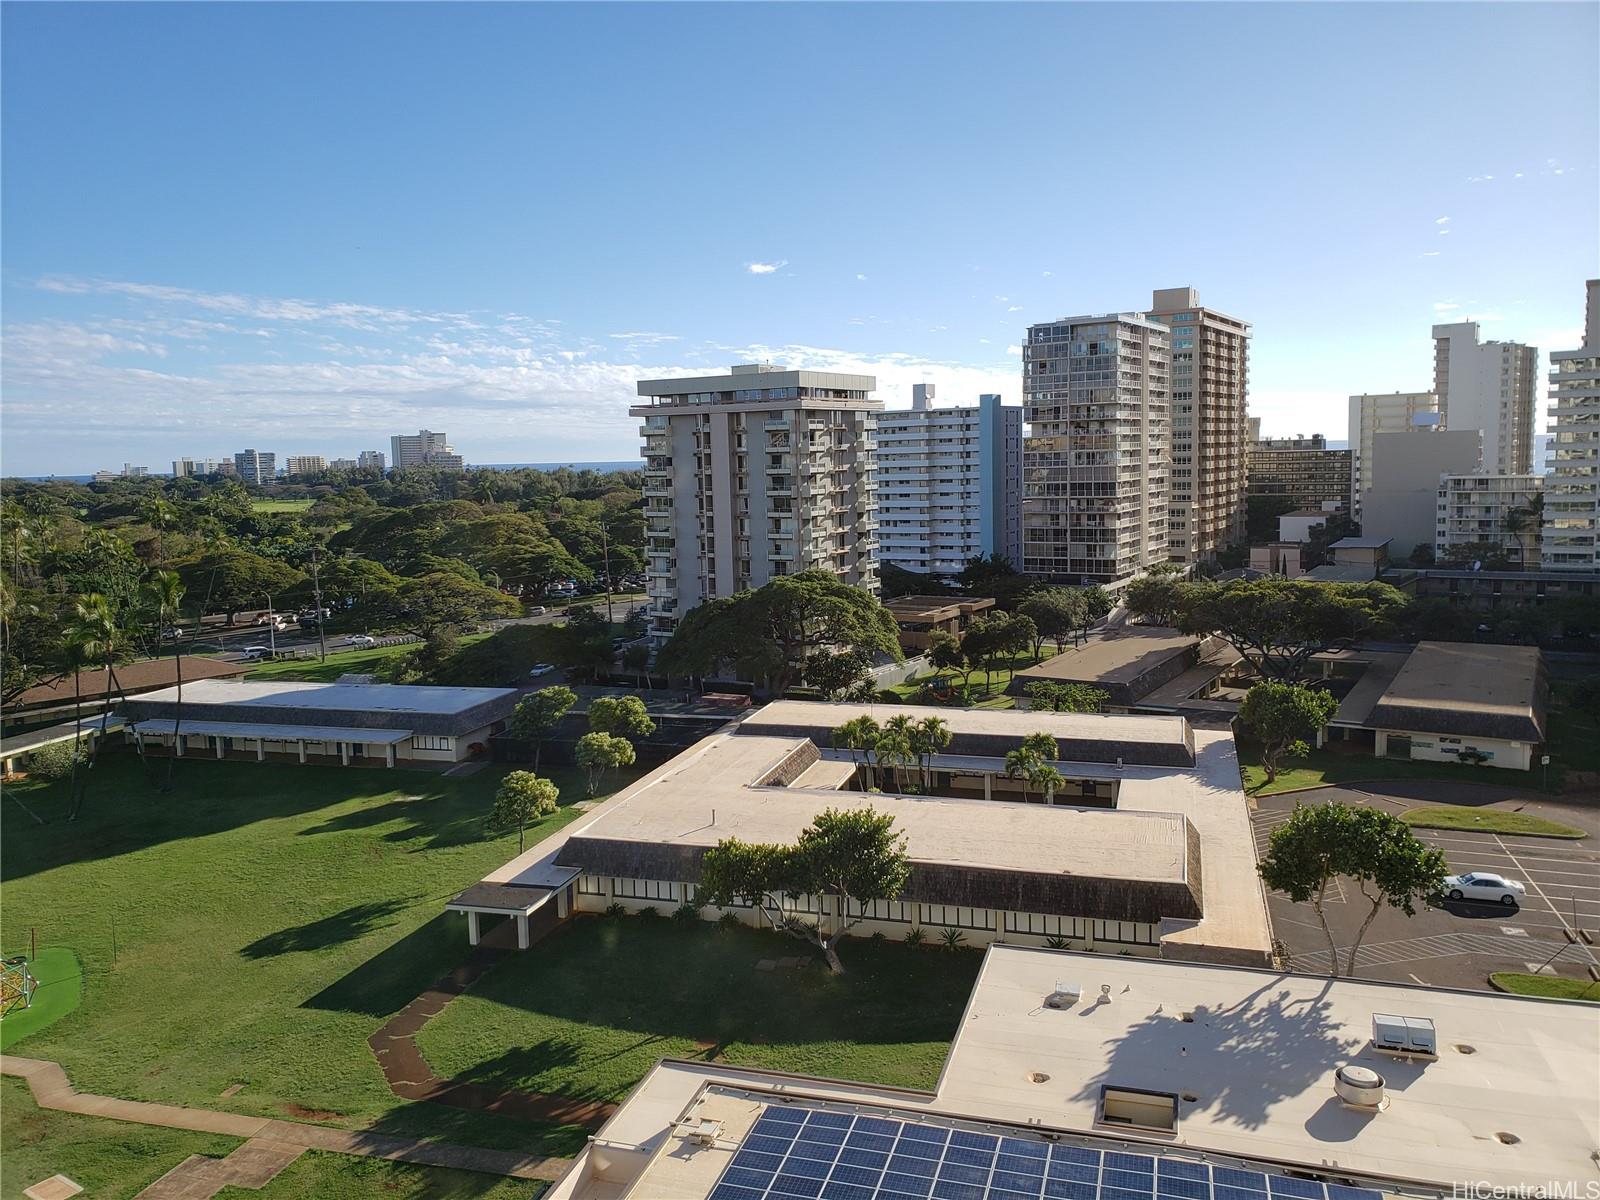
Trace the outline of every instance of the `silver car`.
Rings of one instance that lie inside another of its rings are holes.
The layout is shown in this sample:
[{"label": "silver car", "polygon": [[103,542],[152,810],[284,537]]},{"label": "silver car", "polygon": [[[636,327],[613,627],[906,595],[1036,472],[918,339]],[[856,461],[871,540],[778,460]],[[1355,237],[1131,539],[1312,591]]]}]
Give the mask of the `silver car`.
[{"label": "silver car", "polygon": [[1496,874],[1480,871],[1445,877],[1441,890],[1448,898],[1459,901],[1465,899],[1496,902],[1509,906],[1518,905],[1526,892],[1525,884]]}]

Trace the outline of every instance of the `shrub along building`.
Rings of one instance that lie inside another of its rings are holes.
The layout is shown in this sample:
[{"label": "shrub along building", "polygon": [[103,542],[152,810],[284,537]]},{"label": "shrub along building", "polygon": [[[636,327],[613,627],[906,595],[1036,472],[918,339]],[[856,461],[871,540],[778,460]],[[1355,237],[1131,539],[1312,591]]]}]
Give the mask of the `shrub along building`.
[{"label": "shrub along building", "polygon": [[179,755],[206,754],[221,758],[293,758],[299,761],[380,762],[392,767],[402,762],[459,762],[486,748],[490,736],[504,728],[519,695],[514,689],[334,683],[266,682],[223,682],[203,680],[177,688],[129,699],[120,709],[129,733],[148,747],[166,748]]},{"label": "shrub along building", "polygon": [[[841,914],[835,896],[790,896],[786,910],[803,919],[828,923],[859,919],[854,935],[958,932],[966,943],[1010,942],[1253,965],[1270,962],[1270,935],[1231,732],[1193,728],[1181,717],[963,710],[940,714],[953,736],[944,751],[898,771],[875,764],[881,794],[861,793],[862,755],[832,747],[832,730],[857,716],[926,718],[927,708],[785,701],[768,705],[691,748],[456,897],[447,907],[468,914],[470,939],[477,942],[483,916],[514,917],[520,946],[528,946],[532,927],[617,905],[625,909],[697,907],[705,920],[731,912],[752,925],[764,920],[756,907],[702,907],[696,893],[703,854],[724,839],[789,845],[822,809],[870,807],[891,815],[907,843],[911,880],[899,898],[856,904]],[[1061,782],[1046,796],[1005,775],[1005,754],[1041,730],[1055,741]],[[921,794],[908,794],[912,780],[925,781]]]}]

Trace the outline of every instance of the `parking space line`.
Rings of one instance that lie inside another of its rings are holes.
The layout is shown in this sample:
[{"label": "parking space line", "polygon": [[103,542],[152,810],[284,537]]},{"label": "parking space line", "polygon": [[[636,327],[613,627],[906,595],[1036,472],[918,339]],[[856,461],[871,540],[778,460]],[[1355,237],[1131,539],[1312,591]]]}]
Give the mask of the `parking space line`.
[{"label": "parking space line", "polygon": [[1516,857],[1497,835],[1495,840],[1500,843],[1517,867],[1526,877],[1530,886],[1536,890],[1541,898],[1551,909],[1561,923],[1564,931],[1573,939],[1574,944],[1582,947],[1587,954],[1591,964],[1595,964],[1596,960],[1592,950],[1577,937],[1577,932],[1568,923],[1565,917],[1550,900],[1534,877],[1525,870],[1517,861]]}]

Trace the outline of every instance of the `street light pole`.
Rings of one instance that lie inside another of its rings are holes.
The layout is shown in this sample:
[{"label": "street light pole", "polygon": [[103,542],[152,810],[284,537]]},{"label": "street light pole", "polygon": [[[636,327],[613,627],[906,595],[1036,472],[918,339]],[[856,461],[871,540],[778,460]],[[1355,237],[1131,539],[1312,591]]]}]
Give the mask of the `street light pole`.
[{"label": "street light pole", "polygon": [[327,615],[324,610],[320,588],[320,575],[319,560],[314,549],[311,560],[314,584],[314,600],[316,607],[318,636],[319,642],[319,661],[325,662],[327,655],[325,637],[325,620]]},{"label": "street light pole", "polygon": [[276,631],[276,616],[272,596],[267,593],[268,607],[269,642],[272,655],[275,659],[276,653],[275,635]]},{"label": "street light pole", "polygon": [[603,565],[605,577],[607,616],[608,626],[613,622],[612,601],[612,586],[611,573],[609,567],[609,548],[608,531],[602,519],[600,526],[603,548]]}]

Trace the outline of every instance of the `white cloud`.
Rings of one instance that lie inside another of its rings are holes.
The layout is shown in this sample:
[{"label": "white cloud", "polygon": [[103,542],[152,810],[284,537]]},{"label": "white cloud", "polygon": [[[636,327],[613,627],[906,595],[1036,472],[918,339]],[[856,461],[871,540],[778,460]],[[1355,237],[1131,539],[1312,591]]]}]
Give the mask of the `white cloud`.
[{"label": "white cloud", "polygon": [[642,344],[658,344],[681,340],[677,335],[669,335],[651,331],[625,332],[608,334],[608,338]]},{"label": "white cloud", "polygon": [[1428,252],[1423,252],[1419,257],[1431,257],[1438,256],[1442,253],[1439,251],[1430,251]]},{"label": "white cloud", "polygon": [[1435,219],[1435,224],[1442,225],[1449,223],[1452,219],[1448,216],[1443,216]]},{"label": "white cloud", "polygon": [[858,272],[855,277],[857,281],[866,281],[868,277],[864,274]]},{"label": "white cloud", "polygon": [[1052,276],[1053,272],[1048,270],[1042,271],[1042,277],[1048,278]]},{"label": "white cloud", "polygon": [[1432,305],[1434,312],[1439,313],[1459,309],[1460,305],[1454,302],[1436,302]]},{"label": "white cloud", "polygon": [[1015,356],[1020,356],[1022,352],[1022,346],[1013,344],[1006,347],[1006,353]]},{"label": "white cloud", "polygon": [[990,339],[984,338],[979,338],[978,341],[979,344],[986,345],[990,344]]},{"label": "white cloud", "polygon": [[1013,305],[1008,307],[1007,312],[1015,312],[1022,311],[1022,306],[1018,305]]},{"label": "white cloud", "polygon": [[1440,236],[1445,236],[1449,235],[1451,231],[1448,229],[1439,229],[1436,233]]},{"label": "white cloud", "polygon": [[788,264],[788,260],[780,260],[774,263],[758,262],[750,262],[746,264],[746,268],[749,273],[757,275],[768,275],[776,272]]}]

